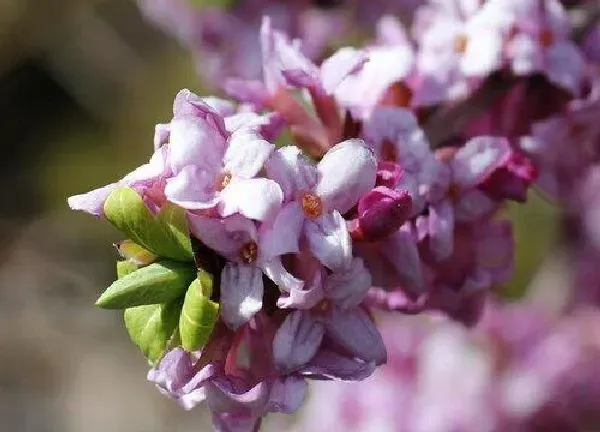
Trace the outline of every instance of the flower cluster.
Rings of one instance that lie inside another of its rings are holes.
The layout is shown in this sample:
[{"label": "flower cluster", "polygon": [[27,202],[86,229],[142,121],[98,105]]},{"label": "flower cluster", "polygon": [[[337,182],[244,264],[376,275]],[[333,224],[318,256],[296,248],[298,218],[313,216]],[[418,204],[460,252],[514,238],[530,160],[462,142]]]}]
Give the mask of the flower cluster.
[{"label": "flower cluster", "polygon": [[600,339],[588,330],[600,325],[598,310],[580,309],[562,320],[533,305],[504,305],[490,304],[478,329],[473,333],[456,324],[431,318],[406,320],[387,316],[379,322],[388,350],[388,364],[376,372],[371,379],[363,383],[317,384],[306,405],[305,414],[295,430],[325,431],[339,429],[351,431],[386,430],[418,432],[473,431],[537,431],[541,430],[578,431],[594,429],[600,419],[598,415],[600,384],[597,373]]},{"label": "flower cluster", "polygon": [[[508,281],[512,273],[515,243],[510,221],[500,216],[507,202],[525,203],[530,186],[536,183],[567,209],[587,209],[582,223],[594,234],[596,210],[585,197],[597,195],[592,185],[584,198],[570,193],[571,188],[596,183],[585,174],[598,159],[600,131],[595,120],[600,109],[599,78],[593,32],[579,45],[570,36],[570,20],[558,1],[514,0],[461,1],[433,0],[416,9],[410,33],[390,14],[377,21],[377,39],[362,48],[344,46],[325,57],[318,30],[299,41],[276,29],[280,21],[265,16],[259,26],[254,18],[239,26],[228,23],[232,16],[258,13],[242,0],[229,12],[188,14],[163,3],[189,42],[191,32],[200,29],[203,50],[212,36],[219,40],[236,27],[236,44],[217,45],[219,62],[246,72],[233,79],[220,72],[220,84],[232,100],[180,91],[175,98],[172,121],[156,126],[152,159],[111,185],[68,199],[71,207],[106,219],[128,238],[116,246],[123,259],[117,264],[118,278],[98,300],[98,306],[124,310],[126,329],[153,366],[147,378],[188,410],[205,400],[218,430],[256,430],[267,412],[293,413],[303,401],[308,379],[358,381],[370,376],[387,358],[386,347],[373,318],[377,309],[412,315],[432,310],[471,327],[479,322],[491,289]],[[405,383],[403,399],[420,397],[413,382]],[[307,55],[306,44],[320,47],[317,54]],[[259,6],[279,8],[281,3],[261,1]],[[257,62],[258,73],[244,62]],[[210,34],[210,24],[224,27]],[[450,431],[464,427],[453,423]]]},{"label": "flower cluster", "polygon": [[403,13],[414,8],[415,0],[391,1],[387,0],[353,1],[348,4],[339,1],[271,0],[138,0],[139,5],[146,18],[177,39],[191,50],[197,63],[198,71],[205,81],[213,85],[219,85],[223,77],[242,77],[251,79],[259,77],[261,73],[260,50],[258,40],[258,33],[263,15],[270,16],[278,28],[304,40],[303,53],[311,58],[322,56],[330,46],[340,43],[347,36],[358,33],[357,24],[364,29],[373,26],[383,12]]}]

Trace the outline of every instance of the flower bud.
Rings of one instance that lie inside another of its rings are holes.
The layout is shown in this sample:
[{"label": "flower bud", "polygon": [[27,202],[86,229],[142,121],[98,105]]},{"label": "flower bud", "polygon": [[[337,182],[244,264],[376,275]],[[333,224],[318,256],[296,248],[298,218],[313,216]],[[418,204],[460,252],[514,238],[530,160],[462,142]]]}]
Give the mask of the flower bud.
[{"label": "flower bud", "polygon": [[361,198],[358,204],[358,229],[362,235],[363,239],[369,241],[375,241],[386,237],[394,232],[410,217],[412,210],[412,198],[406,190],[395,190],[382,186],[378,186]]}]

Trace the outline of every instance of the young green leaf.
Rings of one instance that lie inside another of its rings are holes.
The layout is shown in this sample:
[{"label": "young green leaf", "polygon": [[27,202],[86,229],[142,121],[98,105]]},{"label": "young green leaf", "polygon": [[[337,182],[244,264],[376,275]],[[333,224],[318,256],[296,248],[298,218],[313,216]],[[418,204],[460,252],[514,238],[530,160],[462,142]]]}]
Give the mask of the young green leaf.
[{"label": "young green leaf", "polygon": [[122,261],[117,261],[116,265],[117,271],[117,278],[120,279],[127,275],[136,271],[139,267],[138,265],[131,261],[127,260],[120,260]]},{"label": "young green leaf", "polygon": [[193,351],[202,348],[206,343],[210,336],[217,321],[219,312],[219,304],[210,300],[210,295],[212,291],[212,277],[207,273],[202,270],[198,272],[198,278],[191,283],[185,297],[179,323],[179,329],[182,345],[186,350]]},{"label": "young green leaf", "polygon": [[124,240],[115,244],[115,245],[120,255],[125,259],[134,263],[139,266],[144,266],[156,261],[159,257],[155,254],[147,250],[130,240]]},{"label": "young green leaf", "polygon": [[184,210],[170,203],[165,203],[157,216],[153,215],[137,192],[127,187],[122,187],[113,191],[108,197],[104,205],[104,213],[107,220],[135,243],[145,249],[159,256],[179,261],[193,261],[193,256],[187,223]]},{"label": "young green leaf", "polygon": [[161,261],[138,269],[122,277],[109,286],[96,302],[97,306],[109,309],[123,309],[140,305],[166,303],[183,295],[189,285],[196,275],[196,270],[193,265],[169,261]]},{"label": "young green leaf", "polygon": [[181,309],[181,302],[179,299],[166,304],[148,305],[144,305],[126,309],[124,313],[124,319],[127,330],[131,339],[141,350],[152,366],[161,359],[165,353],[169,342],[177,326]]}]

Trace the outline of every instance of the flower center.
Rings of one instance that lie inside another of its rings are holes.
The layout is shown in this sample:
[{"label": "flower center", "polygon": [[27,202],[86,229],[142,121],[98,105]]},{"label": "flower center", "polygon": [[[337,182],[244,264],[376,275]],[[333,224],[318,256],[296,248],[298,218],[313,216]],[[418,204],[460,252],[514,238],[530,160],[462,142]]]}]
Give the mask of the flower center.
[{"label": "flower center", "polygon": [[312,194],[305,194],[302,198],[301,204],[304,211],[306,215],[310,218],[316,218],[320,216],[323,212],[323,206],[321,198],[316,195]]},{"label": "flower center", "polygon": [[256,242],[251,241],[244,244],[240,251],[240,257],[243,262],[247,264],[250,264],[256,261],[258,254],[258,246]]},{"label": "flower center", "polygon": [[223,172],[217,177],[216,182],[216,189],[220,191],[222,191],[231,182],[232,178],[232,177],[231,173],[225,172]]},{"label": "flower center", "polygon": [[313,309],[313,312],[319,315],[327,315],[331,313],[333,309],[333,304],[331,300],[327,299],[324,299],[318,303]]},{"label": "flower center", "polygon": [[554,43],[554,37],[553,32],[547,29],[544,29],[539,33],[538,38],[540,44],[545,48],[549,47],[550,46]]},{"label": "flower center", "polygon": [[466,35],[462,34],[460,34],[455,38],[454,43],[454,51],[458,54],[464,54],[466,51],[468,43],[468,39]]}]

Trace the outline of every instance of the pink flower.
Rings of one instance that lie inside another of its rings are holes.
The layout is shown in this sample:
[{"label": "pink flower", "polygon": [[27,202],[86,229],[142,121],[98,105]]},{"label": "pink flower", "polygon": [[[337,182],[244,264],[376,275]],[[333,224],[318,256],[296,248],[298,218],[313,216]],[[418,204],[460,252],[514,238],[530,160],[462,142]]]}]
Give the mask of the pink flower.
[{"label": "pink flower", "polygon": [[549,0],[542,2],[535,0],[490,0],[489,5],[497,4],[497,13],[509,17],[511,25],[511,37],[506,48],[506,54],[510,62],[512,71],[517,75],[531,75],[535,73],[543,73],[551,82],[575,95],[579,95],[581,91],[581,84],[585,71],[585,59],[576,44],[569,40],[570,22],[564,7],[556,0]]},{"label": "pink flower", "polygon": [[182,91],[175,100],[174,117],[169,126],[169,139],[170,163],[173,175],[167,182],[164,192],[168,200],[189,210],[206,210],[218,207],[219,214],[225,217],[238,212],[251,219],[264,220],[274,217],[281,203],[282,197],[281,190],[277,184],[269,179],[256,177],[275,147],[263,139],[253,121],[246,127],[238,127],[231,134],[226,130],[224,119],[215,111],[196,96],[188,91]]},{"label": "pink flower", "polygon": [[[362,140],[352,139],[338,144],[328,151],[316,167],[312,166],[297,150],[289,147],[278,150],[267,164],[267,176],[281,185],[284,192],[284,201],[287,202],[294,219],[299,218],[303,221],[295,235],[302,236],[306,240],[308,248],[324,265],[332,270],[346,268],[351,260],[351,243],[346,223],[341,215],[352,209],[361,197],[374,187],[377,168],[375,158]],[[298,226],[292,226],[290,230],[296,230]]]},{"label": "pink flower", "polygon": [[483,6],[475,1],[445,1],[434,1],[428,5],[422,6],[418,11],[414,26],[414,31],[419,47],[417,56],[415,76],[411,80],[411,87],[414,92],[413,103],[418,106],[433,105],[448,100],[454,100],[464,97],[489,75],[502,67],[502,56],[507,27],[505,23],[505,18],[490,1]]},{"label": "pink flower", "polygon": [[428,261],[434,276],[427,303],[429,308],[443,310],[452,317],[469,325],[473,325],[479,320],[488,291],[493,285],[506,283],[512,274],[514,257],[514,241],[510,222],[504,221],[487,220],[477,224],[460,225],[455,228],[453,251],[451,256],[440,262]]},{"label": "pink flower", "polygon": [[[205,400],[213,417],[213,422],[217,430],[245,431],[255,430],[263,416],[269,412],[292,413],[299,407],[305,396],[307,385],[303,378],[298,375],[285,375],[278,373],[274,367],[272,342],[275,329],[273,322],[262,313],[234,334],[218,323],[210,344],[202,352],[190,353],[177,348],[166,354],[157,367],[149,371],[148,380],[155,383],[162,393],[174,399],[186,409],[190,409]],[[239,361],[239,352],[244,345],[247,364]]]}]

